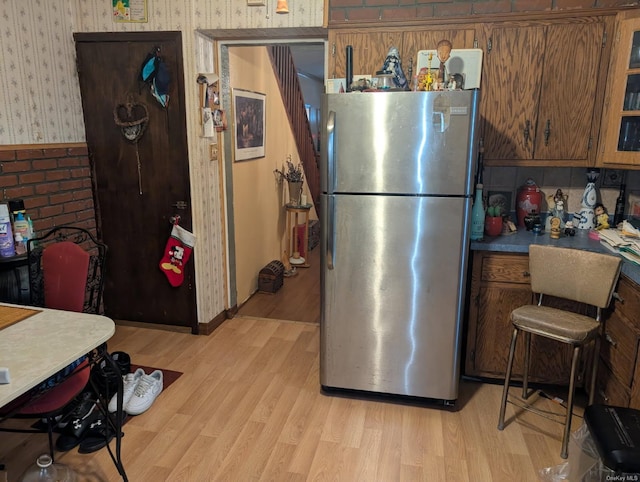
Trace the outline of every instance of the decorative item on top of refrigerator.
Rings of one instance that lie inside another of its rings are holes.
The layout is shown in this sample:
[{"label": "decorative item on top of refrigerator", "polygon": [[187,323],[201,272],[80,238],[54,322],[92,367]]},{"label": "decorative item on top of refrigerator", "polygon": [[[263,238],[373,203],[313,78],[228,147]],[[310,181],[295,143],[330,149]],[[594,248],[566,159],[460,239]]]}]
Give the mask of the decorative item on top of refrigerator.
[{"label": "decorative item on top of refrigerator", "polygon": [[350,45],[346,46],[345,58],[346,60],[345,77],[327,79],[325,86],[325,93],[356,93],[372,91],[387,92],[411,90],[416,91],[471,90],[480,88],[482,60],[482,49],[456,49],[448,39],[442,39],[430,50],[422,50],[418,52],[415,64],[411,63],[413,59],[409,58],[410,64],[404,67],[397,46],[390,46],[386,57],[381,63],[381,68],[374,72],[354,72],[354,48]]}]

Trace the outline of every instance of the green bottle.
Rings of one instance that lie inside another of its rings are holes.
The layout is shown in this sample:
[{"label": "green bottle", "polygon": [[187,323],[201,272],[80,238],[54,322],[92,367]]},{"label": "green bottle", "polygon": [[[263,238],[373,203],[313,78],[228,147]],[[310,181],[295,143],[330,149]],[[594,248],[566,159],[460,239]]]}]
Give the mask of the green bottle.
[{"label": "green bottle", "polygon": [[485,214],[485,210],[483,202],[483,183],[477,183],[475,197],[471,215],[471,232],[470,239],[473,241],[478,241],[483,240],[484,232]]}]

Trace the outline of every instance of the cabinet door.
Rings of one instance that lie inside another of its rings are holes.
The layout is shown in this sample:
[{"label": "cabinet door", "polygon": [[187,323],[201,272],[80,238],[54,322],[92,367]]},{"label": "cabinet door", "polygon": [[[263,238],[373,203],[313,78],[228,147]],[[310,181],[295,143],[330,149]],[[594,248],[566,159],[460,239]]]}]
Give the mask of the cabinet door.
[{"label": "cabinet door", "polygon": [[537,118],[538,103],[541,85],[540,81],[544,48],[544,27],[540,26],[523,27],[517,26],[500,26],[492,25],[484,34],[484,40],[481,44],[485,50],[482,80],[481,115],[484,119],[482,136],[484,141],[484,158],[488,165],[493,160],[508,160],[533,159],[533,139]]},{"label": "cabinet door", "polygon": [[416,67],[418,51],[423,50],[428,50],[435,49],[440,40],[448,40],[452,43],[453,49],[464,49],[473,48],[476,36],[475,28],[453,28],[445,30],[430,30],[408,31],[403,34],[403,66],[405,62],[411,62],[413,69],[413,75],[417,74]]},{"label": "cabinet door", "polygon": [[584,160],[588,158],[596,95],[596,90],[604,30],[604,25],[601,21],[596,23],[552,25],[546,26],[546,38],[543,65],[538,66],[542,71],[539,111],[535,137],[534,159],[539,160]]},{"label": "cabinet door", "polygon": [[374,76],[376,71],[381,70],[390,47],[396,47],[401,55],[403,69],[407,75],[408,64],[402,53],[402,31],[336,31],[329,30],[329,37],[330,52],[328,78],[344,78],[346,74],[346,47],[350,44],[353,48],[353,71],[354,77],[358,75],[370,75]]},{"label": "cabinet door", "polygon": [[[473,256],[471,291],[469,310],[465,367],[465,375],[492,378],[504,378],[506,371],[513,328],[510,317],[511,311],[518,307],[535,302],[528,280],[528,256],[502,253],[498,254],[475,252]],[[529,372],[529,380],[535,382],[565,385],[569,383],[572,354],[572,346],[541,337],[531,336],[531,354]],[[544,301],[544,305],[586,314],[589,307],[571,301],[548,297]],[[514,380],[522,379],[524,358],[524,337],[522,332],[518,338],[512,376]],[[583,383],[584,367],[590,358],[587,348],[579,368],[578,383]]]},{"label": "cabinet door", "polygon": [[603,121],[604,141],[601,151],[601,163],[605,165],[612,164],[626,166],[640,166],[640,157],[638,153],[640,149],[640,18],[627,18],[633,15],[637,17],[639,13],[635,11],[621,14],[619,25],[619,34],[613,47],[614,55],[609,80],[610,92]]},{"label": "cabinet door", "polygon": [[[507,366],[510,344],[513,330],[509,315],[513,309],[531,303],[532,296],[528,285],[509,285],[501,283],[491,283],[481,287],[477,291],[477,297],[471,301],[477,303],[477,314],[475,336],[473,340],[468,340],[467,359],[467,375],[495,378],[504,378]],[[521,377],[524,357],[522,338],[520,336],[513,368],[513,378]]]}]

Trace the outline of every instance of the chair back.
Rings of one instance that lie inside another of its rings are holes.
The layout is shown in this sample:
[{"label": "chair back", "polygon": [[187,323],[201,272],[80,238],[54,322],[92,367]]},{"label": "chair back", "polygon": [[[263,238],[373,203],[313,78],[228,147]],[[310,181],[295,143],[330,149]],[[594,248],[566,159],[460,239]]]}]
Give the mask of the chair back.
[{"label": "chair back", "polygon": [[618,257],[611,255],[581,250],[542,245],[530,245],[529,252],[529,269],[531,277],[531,287],[533,292],[571,300],[592,305],[601,308],[606,308],[609,304],[620,272],[622,260]]},{"label": "chair back", "polygon": [[88,230],[72,226],[60,226],[53,229],[43,236],[28,241],[27,254],[32,305],[77,312],[100,313],[107,246],[97,241]]}]

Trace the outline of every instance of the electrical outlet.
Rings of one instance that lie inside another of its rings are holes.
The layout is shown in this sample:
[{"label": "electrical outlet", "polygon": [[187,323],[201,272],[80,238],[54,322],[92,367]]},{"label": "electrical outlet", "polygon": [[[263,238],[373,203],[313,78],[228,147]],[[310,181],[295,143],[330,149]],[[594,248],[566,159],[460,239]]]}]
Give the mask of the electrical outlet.
[{"label": "electrical outlet", "polygon": [[624,171],[620,169],[604,169],[600,177],[601,181],[601,187],[606,188],[619,188],[624,181]]},{"label": "electrical outlet", "polygon": [[210,147],[210,161],[214,161],[218,160],[218,146],[215,144],[211,144]]}]

